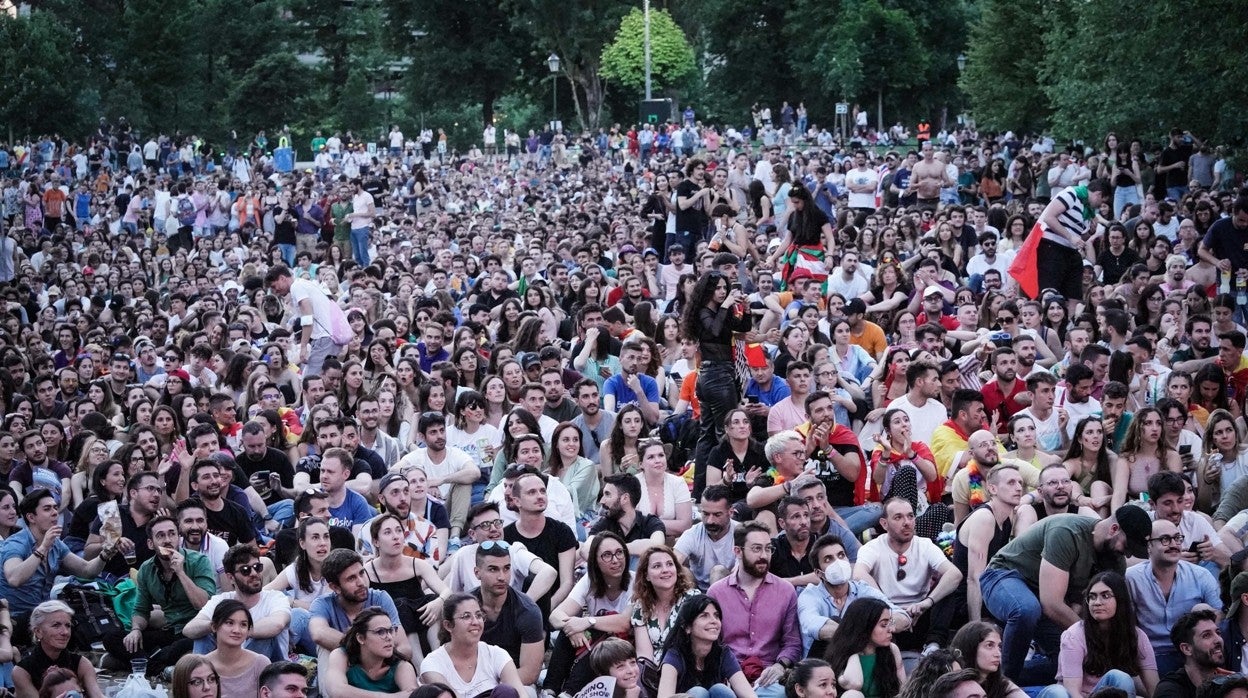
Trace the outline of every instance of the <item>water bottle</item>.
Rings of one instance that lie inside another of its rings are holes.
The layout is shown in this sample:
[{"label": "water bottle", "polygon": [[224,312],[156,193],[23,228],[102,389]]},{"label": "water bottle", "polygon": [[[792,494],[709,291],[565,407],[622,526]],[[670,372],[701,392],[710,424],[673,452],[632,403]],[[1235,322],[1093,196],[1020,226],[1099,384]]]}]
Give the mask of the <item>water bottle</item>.
[{"label": "water bottle", "polygon": [[1236,295],[1236,303],[1241,308],[1248,305],[1248,285],[1241,279],[1237,277],[1235,281]]},{"label": "water bottle", "polygon": [[1229,295],[1231,291],[1231,281],[1230,274],[1226,272],[1222,272],[1219,288],[1219,293],[1225,295]]}]

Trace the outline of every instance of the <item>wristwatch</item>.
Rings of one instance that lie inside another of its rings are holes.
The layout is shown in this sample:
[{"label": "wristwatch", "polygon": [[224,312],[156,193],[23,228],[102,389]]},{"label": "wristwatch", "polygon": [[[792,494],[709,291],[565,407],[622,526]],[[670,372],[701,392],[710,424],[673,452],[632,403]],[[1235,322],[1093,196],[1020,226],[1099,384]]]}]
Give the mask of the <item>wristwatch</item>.
[{"label": "wristwatch", "polygon": [[591,627],[596,627],[596,622],[597,618],[593,616],[592,616],[588,618],[588,622]]}]

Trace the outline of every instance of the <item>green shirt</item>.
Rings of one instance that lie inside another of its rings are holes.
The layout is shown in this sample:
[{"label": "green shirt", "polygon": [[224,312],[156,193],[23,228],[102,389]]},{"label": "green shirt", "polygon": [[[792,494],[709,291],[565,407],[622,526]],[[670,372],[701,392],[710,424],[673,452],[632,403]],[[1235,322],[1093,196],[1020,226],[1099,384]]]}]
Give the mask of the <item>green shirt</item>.
[{"label": "green shirt", "polygon": [[[995,555],[988,564],[989,568],[1015,571],[1023,578],[1030,588],[1038,594],[1040,583],[1040,565],[1043,560],[1069,573],[1066,597],[1068,601],[1084,591],[1091,577],[1099,570],[1093,568],[1099,560],[1093,542],[1093,531],[1099,519],[1073,514],[1060,514],[1046,517],[1031,527],[1021,536],[1010,542]],[[1123,572],[1124,562],[1121,556],[1117,556],[1115,571]]]},{"label": "green shirt", "polygon": [[[192,605],[181,582],[174,576],[167,582],[161,578],[157,558],[153,557],[140,565],[137,578],[138,597],[133,614],[149,619],[153,605],[159,605],[164,613],[166,624],[174,633],[181,634],[185,624],[197,615],[199,608]],[[183,549],[184,560],[183,567],[187,576],[210,596],[217,594],[216,581],[212,564],[206,555]]]}]

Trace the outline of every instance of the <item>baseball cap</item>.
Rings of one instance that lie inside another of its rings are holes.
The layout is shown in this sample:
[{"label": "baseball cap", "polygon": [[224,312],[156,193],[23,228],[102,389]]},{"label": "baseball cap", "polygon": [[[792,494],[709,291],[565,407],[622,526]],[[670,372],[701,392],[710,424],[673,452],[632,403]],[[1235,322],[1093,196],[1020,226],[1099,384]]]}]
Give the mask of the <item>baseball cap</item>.
[{"label": "baseball cap", "polygon": [[525,371],[532,367],[540,364],[540,359],[537,353],[530,352],[522,352],[518,358],[518,360]]},{"label": "baseball cap", "polygon": [[844,312],[847,314],[864,314],[866,311],[866,304],[861,298],[852,298],[844,307]]},{"label": "baseball cap", "polygon": [[1243,595],[1248,592],[1248,572],[1241,572],[1233,578],[1230,587],[1230,596],[1232,600],[1227,613],[1227,618],[1234,618],[1243,605],[1241,601]]},{"label": "baseball cap", "polygon": [[1142,559],[1148,557],[1147,546],[1148,540],[1151,535],[1152,521],[1148,514],[1140,507],[1133,505],[1124,505],[1118,509],[1115,515],[1115,521],[1127,538],[1126,553],[1131,556]]},{"label": "baseball cap", "polygon": [[930,285],[924,289],[923,298],[926,298],[934,294],[938,294],[943,296],[944,288],[938,285]]},{"label": "baseball cap", "polygon": [[813,278],[813,275],[810,270],[802,267],[798,267],[791,272],[789,276],[789,281],[795,281],[804,278]]},{"label": "baseball cap", "polygon": [[381,479],[378,492],[384,492],[388,486],[396,482],[407,482],[406,478],[397,472],[389,472]]}]

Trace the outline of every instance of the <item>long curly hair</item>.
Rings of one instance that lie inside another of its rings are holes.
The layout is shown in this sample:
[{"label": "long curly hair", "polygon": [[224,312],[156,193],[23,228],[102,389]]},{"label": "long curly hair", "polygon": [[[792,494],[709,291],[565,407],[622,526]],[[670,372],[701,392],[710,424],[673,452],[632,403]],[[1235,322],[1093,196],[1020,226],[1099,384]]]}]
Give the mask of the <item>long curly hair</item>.
[{"label": "long curly hair", "polygon": [[713,297],[717,286],[722,281],[727,283],[727,279],[720,271],[713,271],[699,279],[683,309],[681,320],[681,327],[683,336],[693,339],[700,339],[703,334],[703,328],[699,317],[702,309],[708,305]]},{"label": "long curly hair", "polygon": [[672,549],[665,545],[648,548],[641,556],[638,562],[636,577],[633,584],[633,601],[638,604],[644,616],[648,616],[658,602],[658,593],[648,579],[647,571],[651,558],[660,554],[669,556],[674,562],[678,571],[676,583],[673,590],[673,598],[678,599],[684,596],[689,590],[694,588],[694,580],[688,568],[681,566],[677,557]]},{"label": "long curly hair", "polygon": [[[1091,416],[1081,419],[1077,424],[1074,435],[1065,456],[1064,461],[1079,460],[1083,457],[1084,449],[1081,439],[1088,425],[1094,422],[1103,425],[1101,418],[1096,416]],[[1113,435],[1106,434],[1103,438],[1102,444],[1097,454],[1097,461],[1094,474],[1095,479],[1108,483],[1112,480],[1109,464],[1109,454],[1108,443]]]}]

